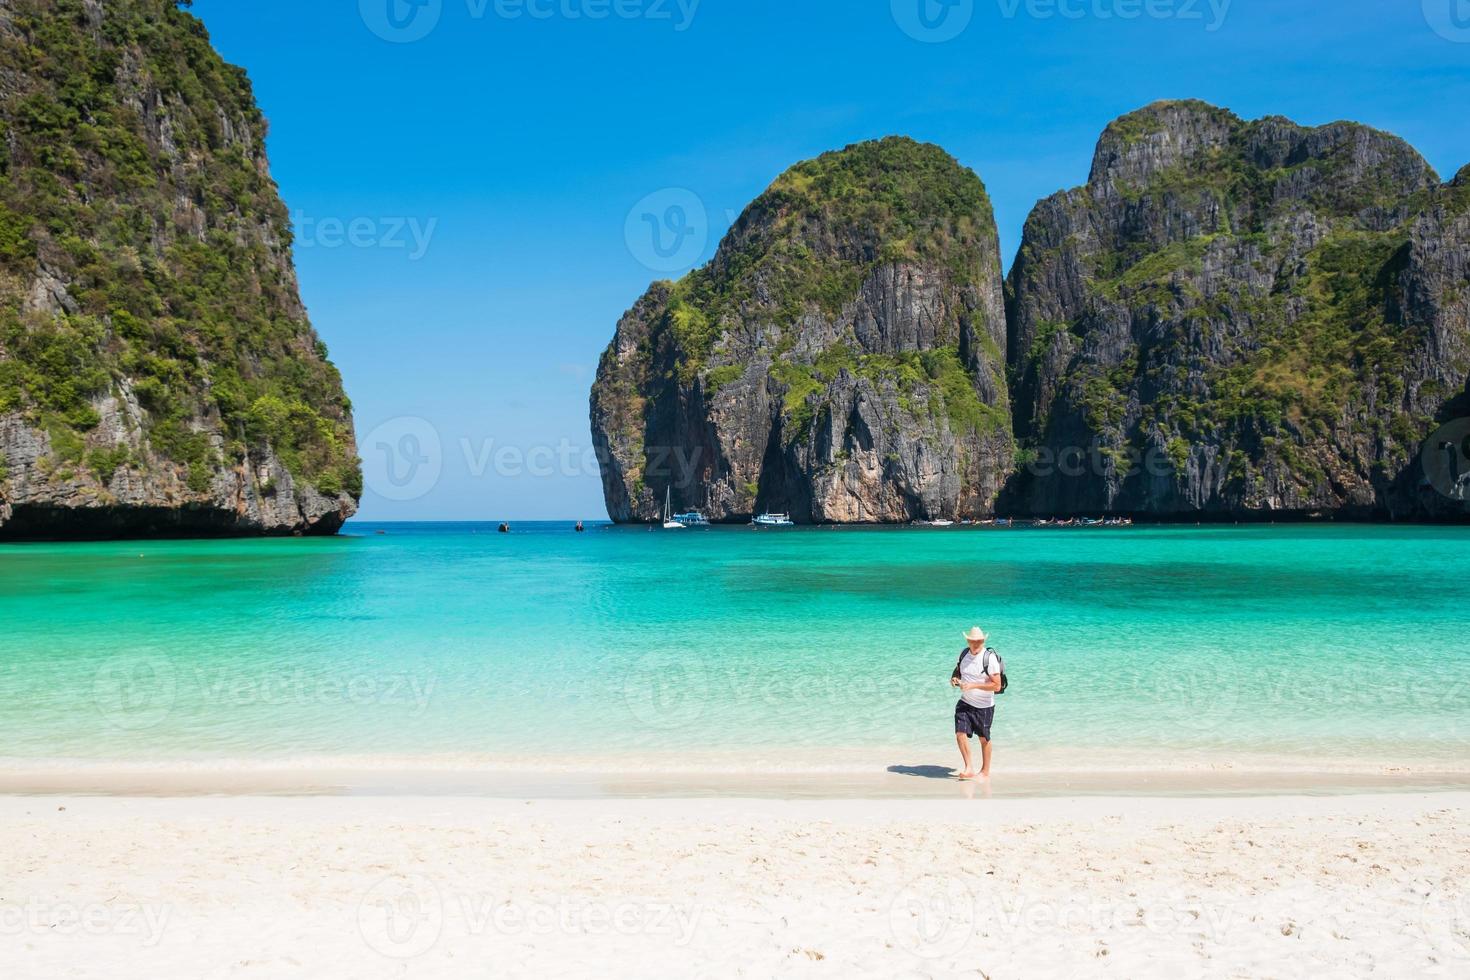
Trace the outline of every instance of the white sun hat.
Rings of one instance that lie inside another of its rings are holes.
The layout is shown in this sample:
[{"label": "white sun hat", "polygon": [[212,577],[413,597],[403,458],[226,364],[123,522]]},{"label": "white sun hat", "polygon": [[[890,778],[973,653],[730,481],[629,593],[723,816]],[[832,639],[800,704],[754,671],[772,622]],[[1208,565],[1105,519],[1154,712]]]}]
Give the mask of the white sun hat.
[{"label": "white sun hat", "polygon": [[984,630],[978,626],[974,626],[969,632],[963,635],[967,641],[986,641],[988,637]]}]

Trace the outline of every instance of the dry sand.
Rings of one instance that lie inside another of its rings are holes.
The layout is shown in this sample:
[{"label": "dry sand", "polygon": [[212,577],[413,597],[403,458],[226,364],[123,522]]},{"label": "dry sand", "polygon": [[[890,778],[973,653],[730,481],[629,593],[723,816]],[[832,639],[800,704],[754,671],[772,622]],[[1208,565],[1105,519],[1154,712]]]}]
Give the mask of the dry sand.
[{"label": "dry sand", "polygon": [[0,977],[173,977],[826,976],[1397,977],[1470,976],[1470,794],[1222,798],[985,799],[963,800],[517,800],[447,797],[236,797],[230,798],[0,797]]}]

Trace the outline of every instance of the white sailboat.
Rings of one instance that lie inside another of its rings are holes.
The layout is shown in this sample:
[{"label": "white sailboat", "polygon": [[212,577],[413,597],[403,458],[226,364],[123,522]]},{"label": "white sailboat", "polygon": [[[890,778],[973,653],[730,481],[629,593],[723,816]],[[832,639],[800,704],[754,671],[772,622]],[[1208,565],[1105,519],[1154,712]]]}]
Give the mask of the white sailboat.
[{"label": "white sailboat", "polygon": [[673,519],[671,503],[671,487],[666,489],[666,499],[664,511],[663,529],[685,529],[686,525],[678,521]]}]

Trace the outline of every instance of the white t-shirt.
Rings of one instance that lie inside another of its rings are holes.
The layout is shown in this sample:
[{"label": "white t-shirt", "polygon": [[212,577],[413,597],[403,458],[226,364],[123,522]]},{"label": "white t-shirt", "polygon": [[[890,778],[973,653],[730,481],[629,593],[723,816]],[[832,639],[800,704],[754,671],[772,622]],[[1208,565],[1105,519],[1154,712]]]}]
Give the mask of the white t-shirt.
[{"label": "white t-shirt", "polygon": [[[980,683],[1000,674],[1001,666],[999,657],[987,647],[977,656],[967,649],[960,662],[960,679],[963,684]],[[965,703],[978,708],[994,707],[996,695],[992,691],[969,690],[962,693],[961,698]]]}]

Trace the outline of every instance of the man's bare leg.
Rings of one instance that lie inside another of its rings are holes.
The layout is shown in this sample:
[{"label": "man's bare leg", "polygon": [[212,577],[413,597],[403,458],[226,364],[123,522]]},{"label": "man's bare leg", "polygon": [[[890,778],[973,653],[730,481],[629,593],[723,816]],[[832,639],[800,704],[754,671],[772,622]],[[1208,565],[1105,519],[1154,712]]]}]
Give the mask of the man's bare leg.
[{"label": "man's bare leg", "polygon": [[981,738],[982,762],[982,768],[980,774],[980,778],[987,780],[990,776],[992,756],[992,744],[990,740]]},{"label": "man's bare leg", "polygon": [[973,767],[972,751],[969,742],[969,735],[957,731],[956,736],[958,745],[964,764],[963,771],[958,774],[959,778],[966,779],[975,778],[975,773]]}]

